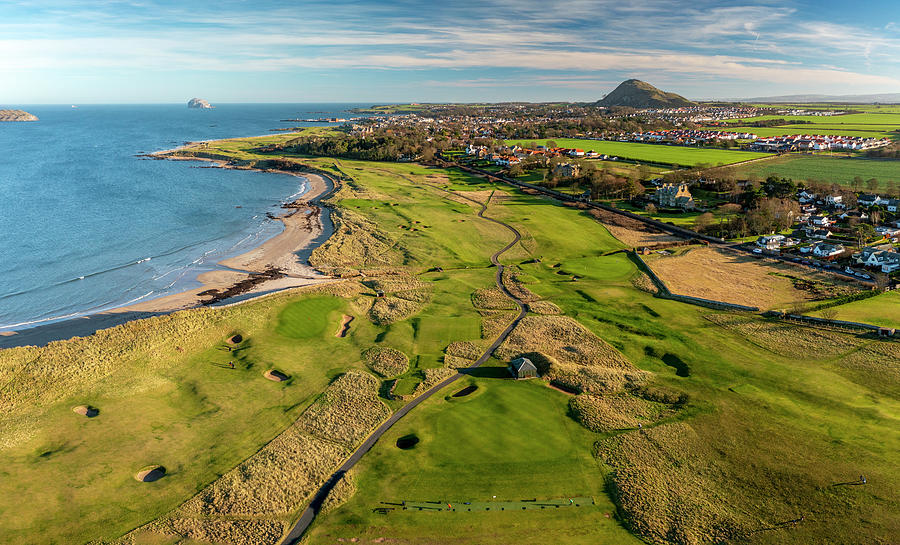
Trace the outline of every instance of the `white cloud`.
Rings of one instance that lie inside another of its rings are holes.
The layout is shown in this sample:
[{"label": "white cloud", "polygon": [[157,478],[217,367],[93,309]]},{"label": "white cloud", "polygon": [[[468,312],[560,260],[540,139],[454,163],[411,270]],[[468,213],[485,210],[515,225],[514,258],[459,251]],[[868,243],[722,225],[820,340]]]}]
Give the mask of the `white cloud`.
[{"label": "white cloud", "polygon": [[[52,74],[54,70],[73,69],[168,71],[273,72],[315,69],[420,70],[518,70],[530,77],[497,79],[503,85],[532,85],[584,87],[614,80],[611,74],[649,74],[654,81],[742,82],[749,89],[774,84],[793,89],[900,90],[900,41],[893,22],[880,29],[859,28],[848,24],[802,19],[795,8],[778,2],[723,6],[714,4],[689,7],[673,0],[648,0],[644,2],[499,0],[484,5],[436,4],[426,11],[382,6],[306,4],[305,8],[218,10],[111,2],[90,11],[76,10],[71,3],[58,2],[45,18],[0,21],[0,71]],[[493,79],[468,75],[459,76],[456,86],[488,86]]]}]

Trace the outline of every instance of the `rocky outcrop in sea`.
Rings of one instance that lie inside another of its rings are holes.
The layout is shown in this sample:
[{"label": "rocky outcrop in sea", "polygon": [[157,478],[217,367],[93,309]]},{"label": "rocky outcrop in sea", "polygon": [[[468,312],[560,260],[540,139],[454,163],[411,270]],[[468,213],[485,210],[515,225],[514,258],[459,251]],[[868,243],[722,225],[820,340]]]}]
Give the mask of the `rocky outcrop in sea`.
[{"label": "rocky outcrop in sea", "polygon": [[212,109],[213,107],[209,102],[203,99],[197,98],[192,98],[188,103],[188,108],[201,109]]},{"label": "rocky outcrop in sea", "polygon": [[14,110],[4,109],[0,111],[0,122],[15,122],[38,121],[38,117],[22,110]]}]

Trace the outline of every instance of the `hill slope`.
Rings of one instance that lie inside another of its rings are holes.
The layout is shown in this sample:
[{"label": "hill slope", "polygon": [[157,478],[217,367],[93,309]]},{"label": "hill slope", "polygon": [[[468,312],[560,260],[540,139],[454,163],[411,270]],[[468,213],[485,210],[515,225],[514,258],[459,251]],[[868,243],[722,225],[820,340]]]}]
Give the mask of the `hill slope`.
[{"label": "hill slope", "polygon": [[693,106],[697,104],[675,93],[664,92],[650,84],[636,79],[631,79],[623,82],[614,90],[601,100],[597,101],[597,105],[610,107],[615,106],[624,106],[636,108],[659,108]]}]

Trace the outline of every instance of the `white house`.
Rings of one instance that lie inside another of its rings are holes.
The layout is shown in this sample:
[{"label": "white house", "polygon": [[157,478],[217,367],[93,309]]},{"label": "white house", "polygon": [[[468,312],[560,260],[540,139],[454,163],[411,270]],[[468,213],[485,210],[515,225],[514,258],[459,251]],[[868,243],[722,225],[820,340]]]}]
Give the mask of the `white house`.
[{"label": "white house", "polygon": [[890,274],[895,271],[900,270],[900,253],[892,252],[888,253],[892,255],[887,256],[881,266],[882,272]]},{"label": "white house", "polygon": [[896,252],[891,249],[881,249],[884,248],[889,248],[889,246],[880,247],[866,247],[852,256],[856,263],[868,267],[873,267],[880,268],[885,272],[892,272],[900,267],[900,253]]},{"label": "white house", "polygon": [[809,222],[814,225],[821,227],[827,227],[832,225],[836,222],[834,220],[826,216],[812,216],[809,218]]},{"label": "white house", "polygon": [[758,246],[769,249],[776,249],[782,246],[785,240],[785,235],[776,234],[774,235],[761,236],[757,239],[756,243]]},{"label": "white house", "polygon": [[807,236],[811,238],[826,239],[832,236],[834,234],[830,230],[824,229],[812,229],[806,231]]},{"label": "white house", "polygon": [[887,211],[894,213],[898,212],[900,209],[900,199],[891,199],[886,202]]},{"label": "white house", "polygon": [[811,202],[815,202],[817,197],[815,193],[808,192],[804,190],[799,193],[798,197],[798,201],[802,204],[810,203]]},{"label": "white house", "polygon": [[844,206],[842,202],[842,195],[829,195],[825,197],[825,204],[832,207],[839,208],[843,208]]},{"label": "white house", "polygon": [[833,244],[822,242],[817,242],[812,247],[812,253],[816,256],[826,258],[832,257],[843,253],[845,250],[844,246],[840,244]]},{"label": "white house", "polygon": [[866,206],[871,206],[879,204],[883,204],[884,200],[881,196],[873,194],[860,194],[857,201],[859,205]]}]

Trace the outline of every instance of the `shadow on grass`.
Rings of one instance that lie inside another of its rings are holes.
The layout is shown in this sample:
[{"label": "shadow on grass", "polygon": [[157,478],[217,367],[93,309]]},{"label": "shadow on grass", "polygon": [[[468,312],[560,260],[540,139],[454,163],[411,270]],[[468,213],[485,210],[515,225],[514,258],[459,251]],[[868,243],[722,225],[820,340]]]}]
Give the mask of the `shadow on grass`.
[{"label": "shadow on grass", "polygon": [[501,379],[510,379],[511,377],[507,367],[487,366],[483,366],[472,369],[461,369],[458,371],[462,374],[474,377],[482,378]]}]

